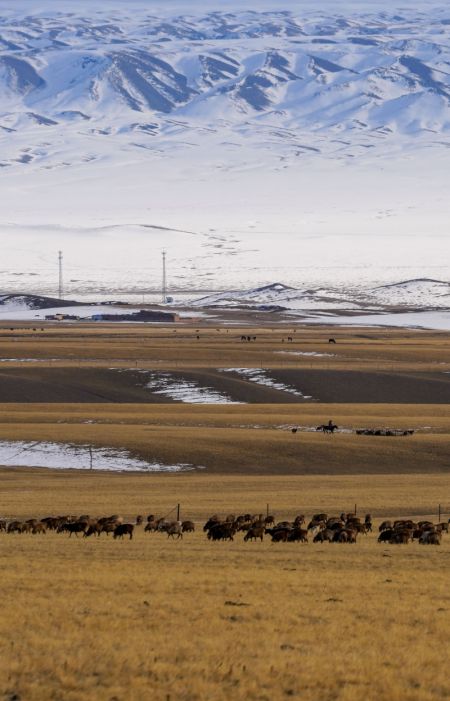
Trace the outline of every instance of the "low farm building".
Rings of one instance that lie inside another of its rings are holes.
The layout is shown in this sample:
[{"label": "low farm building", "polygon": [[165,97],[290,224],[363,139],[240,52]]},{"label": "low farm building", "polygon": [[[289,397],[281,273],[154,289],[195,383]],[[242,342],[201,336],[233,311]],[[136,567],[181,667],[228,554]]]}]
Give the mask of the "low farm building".
[{"label": "low farm building", "polygon": [[105,313],[99,314],[95,314],[90,318],[94,321],[98,321],[117,322],[121,321],[134,322],[160,322],[171,323],[179,321],[179,314],[172,312],[155,311],[145,310],[141,310],[137,312],[118,314],[111,314]]}]

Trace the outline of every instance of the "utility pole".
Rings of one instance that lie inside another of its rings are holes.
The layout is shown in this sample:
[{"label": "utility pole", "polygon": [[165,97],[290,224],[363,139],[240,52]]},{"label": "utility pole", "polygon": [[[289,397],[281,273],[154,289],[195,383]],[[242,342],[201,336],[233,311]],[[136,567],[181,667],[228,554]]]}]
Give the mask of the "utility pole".
[{"label": "utility pole", "polygon": [[61,250],[59,251],[58,252],[58,256],[59,276],[59,299],[63,299],[63,255]]},{"label": "utility pole", "polygon": [[166,280],[166,252],[164,249],[162,252],[162,303],[165,304],[166,302],[167,285]]}]

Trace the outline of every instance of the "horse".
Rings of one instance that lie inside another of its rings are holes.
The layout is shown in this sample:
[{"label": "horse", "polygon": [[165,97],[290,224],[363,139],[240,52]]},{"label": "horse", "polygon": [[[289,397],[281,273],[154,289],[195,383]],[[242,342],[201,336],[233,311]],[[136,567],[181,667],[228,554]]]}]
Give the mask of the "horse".
[{"label": "horse", "polygon": [[316,427],[316,431],[322,431],[323,433],[327,433],[331,434],[335,433],[333,432],[338,429],[338,426],[332,423],[327,423],[329,424],[323,424]]}]

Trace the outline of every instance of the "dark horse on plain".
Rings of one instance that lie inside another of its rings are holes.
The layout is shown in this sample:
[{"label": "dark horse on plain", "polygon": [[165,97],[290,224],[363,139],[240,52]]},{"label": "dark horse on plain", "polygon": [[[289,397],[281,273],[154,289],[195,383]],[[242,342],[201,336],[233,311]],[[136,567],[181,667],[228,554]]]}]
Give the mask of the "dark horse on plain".
[{"label": "dark horse on plain", "polygon": [[324,433],[333,434],[338,428],[338,426],[331,421],[329,421],[328,424],[324,424],[317,426],[316,431],[321,431]]}]

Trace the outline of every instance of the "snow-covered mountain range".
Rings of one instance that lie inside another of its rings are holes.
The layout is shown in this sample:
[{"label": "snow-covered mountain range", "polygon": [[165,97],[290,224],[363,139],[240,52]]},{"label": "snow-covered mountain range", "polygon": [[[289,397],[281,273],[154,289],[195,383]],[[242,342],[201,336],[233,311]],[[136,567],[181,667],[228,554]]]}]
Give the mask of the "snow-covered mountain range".
[{"label": "snow-covered mountain range", "polygon": [[[382,5],[378,12],[365,8],[353,14],[343,13],[338,2],[333,12],[303,10],[299,3],[296,11],[274,10],[208,11],[208,4],[190,15],[188,2],[182,14],[153,13],[151,2],[142,5],[139,12],[128,7],[101,1],[93,12],[59,10],[22,16],[8,11],[0,19],[0,58],[1,128],[7,133],[37,131],[41,140],[53,139],[56,131],[91,136],[89,153],[79,153],[79,158],[96,157],[94,142],[118,133],[137,140],[133,147],[154,147],[153,140],[178,135],[174,142],[184,143],[200,129],[226,133],[226,138],[248,139],[288,160],[310,153],[328,153],[340,158],[359,155],[364,149],[385,147],[414,135],[428,142],[445,139],[450,129],[450,11],[427,12],[413,7],[389,11]],[[29,147],[11,151],[1,165],[26,165],[37,160],[51,165],[52,159],[33,138]]]},{"label": "snow-covered mountain range", "polygon": [[24,278],[30,291],[51,295],[56,251],[64,248],[69,293],[113,289],[139,292],[159,285],[161,247],[168,247],[173,285],[180,289],[244,288],[278,278],[292,284],[355,280],[389,282],[408,277],[450,278],[450,245],[446,230],[450,209],[446,183],[450,158],[450,8],[430,1],[396,5],[383,0],[371,0],[358,3],[266,0],[256,3],[133,0],[129,2],[72,0],[0,0],[0,236],[7,250],[0,275],[0,287],[6,291],[24,289]]},{"label": "snow-covered mountain range", "polygon": [[427,279],[415,279],[384,285],[374,288],[341,288],[325,287],[313,288],[304,286],[298,289],[280,283],[276,283],[244,291],[230,291],[209,295],[193,301],[191,306],[213,308],[252,308],[262,310],[295,310],[308,311],[317,310],[322,311],[329,310],[366,311],[421,310],[450,309],[450,282]]}]

